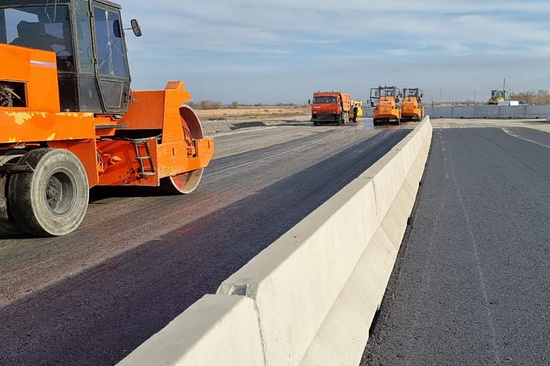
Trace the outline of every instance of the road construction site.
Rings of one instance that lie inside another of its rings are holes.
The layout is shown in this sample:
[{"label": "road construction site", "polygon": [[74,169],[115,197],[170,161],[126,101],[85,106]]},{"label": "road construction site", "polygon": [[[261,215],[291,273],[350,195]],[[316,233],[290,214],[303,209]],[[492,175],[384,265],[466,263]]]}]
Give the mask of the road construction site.
[{"label": "road construction site", "polygon": [[0,5],[0,193],[0,365],[225,365],[229,366],[429,364],[548,364],[548,279],[550,134],[546,117],[550,107],[493,99],[490,106],[423,107],[423,92],[417,87],[378,86],[370,89],[369,107],[342,91],[314,91],[307,113],[279,111],[257,110],[258,120],[232,106],[241,120],[227,120],[223,111],[213,120],[202,120],[191,106],[191,94],[183,81],[165,80],[163,90],[133,90],[124,31],[142,37],[141,27],[134,18],[124,27],[119,5],[106,0],[21,1],[7,0]]},{"label": "road construction site", "polygon": [[[4,285],[1,294],[2,343],[1,364],[30,364],[41,363],[113,364],[121,360],[205,295],[214,293],[222,282],[359,176],[419,124],[412,122],[396,126],[373,126],[371,119],[362,119],[357,124],[312,126],[308,116],[293,119],[204,122],[206,135],[216,137],[217,150],[199,190],[192,195],[179,197],[161,195],[149,189],[99,188],[92,190],[89,211],[79,231],[57,238],[6,237],[0,243],[0,280]],[[445,341],[444,334],[453,334],[456,346],[439,356],[442,363],[449,358],[469,360],[478,356],[489,361],[523,358],[542,361],[548,356],[535,342],[528,348],[508,347],[512,334],[498,328],[510,323],[503,317],[495,326],[496,336],[488,334],[478,354],[464,352],[471,344],[469,327],[485,327],[482,319],[497,321],[484,315],[508,308],[510,321],[520,309],[499,296],[498,288],[506,283],[509,291],[521,291],[523,275],[514,277],[513,268],[524,273],[524,267],[507,266],[506,275],[498,276],[497,261],[484,262],[496,248],[484,244],[511,243],[504,238],[480,236],[496,224],[503,233],[518,227],[527,233],[525,246],[537,251],[537,256],[513,257],[538,269],[548,258],[544,246],[538,248],[546,234],[536,222],[545,218],[543,206],[536,221],[516,221],[492,213],[505,211],[490,206],[499,202],[490,192],[502,196],[502,189],[514,189],[492,178],[509,170],[505,163],[512,155],[536,175],[544,175],[543,159],[532,160],[532,148],[539,156],[548,150],[548,124],[535,120],[450,120],[431,120],[435,130],[425,180],[380,311],[376,316],[369,345],[352,359],[368,364],[429,359],[428,346],[419,343],[418,337],[430,344],[438,339]],[[451,314],[437,304],[461,289],[461,277],[447,277],[475,259],[475,249],[479,256],[479,270],[469,272],[490,295],[489,302],[473,287]],[[452,189],[440,184],[438,173],[460,187],[486,187],[470,199],[470,191],[458,191],[465,205],[461,212],[446,211],[445,207],[463,207],[444,203]],[[500,156],[502,163],[493,163],[492,156],[475,152],[478,141],[493,141],[511,154]],[[528,212],[544,188],[534,186],[529,190],[523,189],[514,207],[525,207],[517,213]],[[439,337],[419,332],[432,317],[419,315],[417,306],[435,307],[429,315],[438,314],[433,326],[443,332]],[[466,173],[471,160],[466,154],[486,156],[478,165],[481,170],[494,166],[492,174]],[[514,295],[518,302],[534,301],[537,286],[525,293]],[[472,322],[451,321],[475,310],[483,312]],[[395,300],[413,294],[420,295],[427,304],[419,305],[420,299]],[[456,247],[463,233],[472,245]],[[449,255],[457,250],[465,250],[455,256],[439,260],[435,254]],[[117,214],[106,222],[104,213],[114,208]],[[527,307],[522,310],[541,315],[542,308]],[[424,290],[416,293],[417,277]],[[460,222],[472,225],[471,234],[468,226],[461,230]],[[465,258],[463,262],[452,263],[455,257]],[[436,168],[440,162],[448,168]]]}]

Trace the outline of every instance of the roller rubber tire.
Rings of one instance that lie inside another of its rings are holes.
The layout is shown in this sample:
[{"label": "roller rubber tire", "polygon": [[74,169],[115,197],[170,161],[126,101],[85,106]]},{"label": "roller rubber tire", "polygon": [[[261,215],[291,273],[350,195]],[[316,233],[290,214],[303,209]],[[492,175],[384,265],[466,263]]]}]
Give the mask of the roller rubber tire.
[{"label": "roller rubber tire", "polygon": [[9,195],[10,211],[13,217],[22,230],[33,236],[59,236],[67,234],[75,230],[83,220],[87,210],[89,195],[89,188],[86,172],[81,162],[74,154],[67,150],[61,149],[42,148],[31,151],[22,158],[20,162],[28,164],[34,171],[14,174],[9,181]]}]

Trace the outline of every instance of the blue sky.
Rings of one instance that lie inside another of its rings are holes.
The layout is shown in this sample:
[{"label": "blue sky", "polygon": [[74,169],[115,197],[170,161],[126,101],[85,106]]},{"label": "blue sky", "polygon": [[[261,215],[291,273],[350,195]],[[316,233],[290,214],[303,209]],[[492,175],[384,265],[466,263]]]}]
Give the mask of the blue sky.
[{"label": "blue sky", "polygon": [[316,90],[339,90],[348,92],[356,99],[367,99],[370,88],[381,84],[423,88],[426,102],[444,100],[488,100],[491,89],[502,87],[504,77],[511,92],[545,89],[550,90],[550,0],[488,2],[464,0],[388,0],[384,1],[350,0],[343,2],[332,0],[203,0],[199,2],[166,0],[120,0],[126,25],[132,17],[139,19],[144,37],[136,38],[129,32],[127,38],[134,89],[160,89],[169,80],[184,80],[195,102],[208,99],[224,102],[257,103],[306,102]]}]

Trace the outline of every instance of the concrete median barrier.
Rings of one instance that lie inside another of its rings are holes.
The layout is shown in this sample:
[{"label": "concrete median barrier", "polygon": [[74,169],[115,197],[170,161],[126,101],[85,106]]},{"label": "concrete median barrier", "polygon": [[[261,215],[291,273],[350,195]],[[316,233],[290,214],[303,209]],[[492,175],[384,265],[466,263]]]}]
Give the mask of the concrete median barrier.
[{"label": "concrete median barrier", "polygon": [[264,365],[262,344],[258,320],[253,301],[248,298],[240,296],[224,296],[206,295],[196,302],[159,332],[149,339],[118,364],[120,366],[156,366],[161,365],[184,366],[221,366]]},{"label": "concrete median barrier", "polygon": [[470,106],[458,106],[452,108],[452,118],[465,118],[469,119],[474,118],[474,107]]},{"label": "concrete median barrier", "polygon": [[498,119],[500,116],[500,108],[497,106],[487,105],[485,106],[477,106],[475,107],[474,118],[479,118]]},{"label": "concrete median barrier", "polygon": [[433,118],[462,118],[507,119],[545,119],[550,113],[550,105],[530,105],[508,106],[484,105],[479,105],[477,106],[435,107],[425,107],[426,114]]},{"label": "concrete median barrier", "polygon": [[531,106],[526,106],[525,118],[530,119],[545,119],[550,113],[550,106],[548,105],[532,105],[534,106],[529,105]]},{"label": "concrete median barrier", "polygon": [[[201,352],[207,353],[208,363],[184,363],[191,365],[335,365],[358,365],[368,338],[368,331],[375,313],[380,304],[411,214],[431,142],[432,128],[428,116],[404,139],[369,169],[317,209],[221,284],[216,295],[207,295],[208,306],[192,306],[164,329],[123,360],[120,365],[150,365],[139,360],[145,354],[152,360],[167,342],[174,353],[169,359],[163,358],[157,364],[179,364],[193,355],[199,361]],[[244,360],[240,351],[245,347],[253,348],[254,356]],[[241,318],[245,325],[235,336],[232,327]],[[232,297],[239,306],[226,304]],[[208,344],[217,351],[208,353]],[[261,352],[261,360],[258,364],[258,348]],[[224,313],[224,307],[228,307],[229,314]],[[204,324],[202,318],[211,319]],[[191,340],[174,340],[186,337]],[[235,351],[221,352],[233,348]]]},{"label": "concrete median barrier", "polygon": [[452,116],[453,111],[452,107],[425,107],[425,115],[429,115],[433,118],[451,118]]},{"label": "concrete median barrier", "polygon": [[500,118],[509,119],[521,119],[525,118],[526,114],[526,106],[521,105],[519,106],[499,106],[500,112]]}]

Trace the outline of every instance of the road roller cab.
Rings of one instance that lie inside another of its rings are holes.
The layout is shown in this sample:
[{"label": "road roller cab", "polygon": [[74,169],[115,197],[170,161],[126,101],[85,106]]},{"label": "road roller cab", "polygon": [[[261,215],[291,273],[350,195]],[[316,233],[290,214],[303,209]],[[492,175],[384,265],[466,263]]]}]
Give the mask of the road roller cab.
[{"label": "road roller cab", "polygon": [[[204,138],[200,122],[195,113],[184,103],[190,100],[190,94],[180,81],[168,82],[164,90],[150,91],[131,91],[130,75],[119,5],[103,0],[4,0],[0,5],[0,139],[0,235],[22,232],[33,235],[64,235],[76,229],[85,215],[89,188],[99,185],[138,186],[157,186],[167,191],[186,194],[191,192],[198,186],[204,167],[209,163],[214,151],[213,139]],[[137,37],[142,34],[136,21],[132,19],[130,27]]]}]

